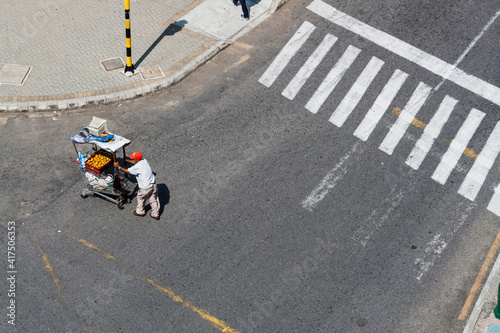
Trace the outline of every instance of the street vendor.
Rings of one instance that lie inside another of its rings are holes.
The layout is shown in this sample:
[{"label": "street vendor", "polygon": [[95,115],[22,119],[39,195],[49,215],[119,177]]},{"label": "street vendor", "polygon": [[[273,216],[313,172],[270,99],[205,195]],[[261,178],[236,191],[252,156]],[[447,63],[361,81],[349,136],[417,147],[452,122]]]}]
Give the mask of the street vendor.
[{"label": "street vendor", "polygon": [[151,211],[149,215],[156,220],[160,219],[159,211],[160,207],[157,184],[156,184],[154,175],[152,169],[146,159],[145,160],[140,152],[135,152],[129,156],[129,159],[124,159],[128,162],[134,164],[133,166],[127,169],[127,168],[120,167],[118,162],[114,163],[115,167],[128,174],[135,175],[137,180],[139,189],[137,195],[137,208],[131,212],[134,216],[146,216],[145,208],[144,210],[146,200],[149,199],[149,203],[151,207]]}]

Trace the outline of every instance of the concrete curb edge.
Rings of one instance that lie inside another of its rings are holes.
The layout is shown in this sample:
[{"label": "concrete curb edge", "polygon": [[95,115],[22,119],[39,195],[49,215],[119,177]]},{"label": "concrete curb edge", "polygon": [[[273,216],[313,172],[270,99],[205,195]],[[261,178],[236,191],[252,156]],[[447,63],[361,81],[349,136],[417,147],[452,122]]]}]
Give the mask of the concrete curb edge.
[{"label": "concrete curb edge", "polygon": [[111,93],[78,98],[55,100],[42,100],[14,102],[0,102],[0,112],[28,112],[65,110],[82,108],[88,106],[114,103],[119,101],[141,97],[154,92],[158,91],[176,84],[193,72],[199,67],[211,59],[230,44],[224,41],[220,41],[189,62],[177,72],[166,78],[147,84],[129,89]]},{"label": "concrete curb edge", "polygon": [[42,100],[22,101],[0,102],[0,113],[5,112],[23,112],[52,111],[76,109],[91,106],[109,104],[120,101],[141,97],[151,93],[156,92],[176,84],[214,57],[220,52],[231,44],[236,40],[254,28],[290,0],[273,0],[272,4],[265,12],[236,34],[226,41],[221,41],[217,42],[208,49],[189,62],[178,71],[172,75],[168,77],[151,83],[128,89],[111,93],[84,97],[55,100]]}]

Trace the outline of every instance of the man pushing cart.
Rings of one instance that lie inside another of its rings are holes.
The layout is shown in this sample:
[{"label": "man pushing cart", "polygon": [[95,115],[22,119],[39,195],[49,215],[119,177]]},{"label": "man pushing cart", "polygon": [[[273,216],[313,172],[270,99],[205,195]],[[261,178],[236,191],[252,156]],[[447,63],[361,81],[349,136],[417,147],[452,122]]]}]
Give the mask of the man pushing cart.
[{"label": "man pushing cart", "polygon": [[120,173],[118,169],[110,168],[116,160],[116,152],[121,148],[125,158],[125,147],[131,142],[128,139],[108,132],[105,120],[94,117],[90,125],[77,134],[73,135],[71,139],[77,154],[76,164],[87,187],[81,191],[81,197],[85,198],[91,195],[97,196],[116,204],[118,208],[123,209],[123,204],[130,200],[129,197],[135,186],[131,184],[124,173]]}]

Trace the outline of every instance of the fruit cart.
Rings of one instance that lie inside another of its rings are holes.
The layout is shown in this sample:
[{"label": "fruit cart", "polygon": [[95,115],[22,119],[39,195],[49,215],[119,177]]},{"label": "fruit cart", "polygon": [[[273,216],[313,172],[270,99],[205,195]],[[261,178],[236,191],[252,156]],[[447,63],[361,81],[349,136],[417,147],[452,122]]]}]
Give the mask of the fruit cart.
[{"label": "fruit cart", "polygon": [[125,148],[130,142],[130,140],[112,133],[105,132],[98,135],[94,135],[89,131],[89,127],[85,127],[82,131],[71,137],[77,156],[75,162],[84,182],[87,186],[81,192],[81,197],[85,198],[91,195],[100,197],[117,205],[119,209],[124,209],[123,204],[130,201],[130,196],[135,187],[129,180],[127,175],[114,167],[114,161],[116,161],[116,151],[123,150],[123,160],[126,157]]}]

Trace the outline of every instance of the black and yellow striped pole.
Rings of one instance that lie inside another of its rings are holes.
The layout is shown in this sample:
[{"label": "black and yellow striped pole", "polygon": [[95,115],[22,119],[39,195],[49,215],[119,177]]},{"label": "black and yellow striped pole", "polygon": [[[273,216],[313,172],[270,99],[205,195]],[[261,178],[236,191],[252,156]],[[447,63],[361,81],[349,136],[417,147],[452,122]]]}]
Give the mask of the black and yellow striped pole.
[{"label": "black and yellow striped pole", "polygon": [[130,0],[125,0],[125,16],[126,38],[126,45],[127,63],[124,71],[126,75],[127,74],[133,74],[134,72],[134,66],[132,62],[131,41],[130,20]]}]

